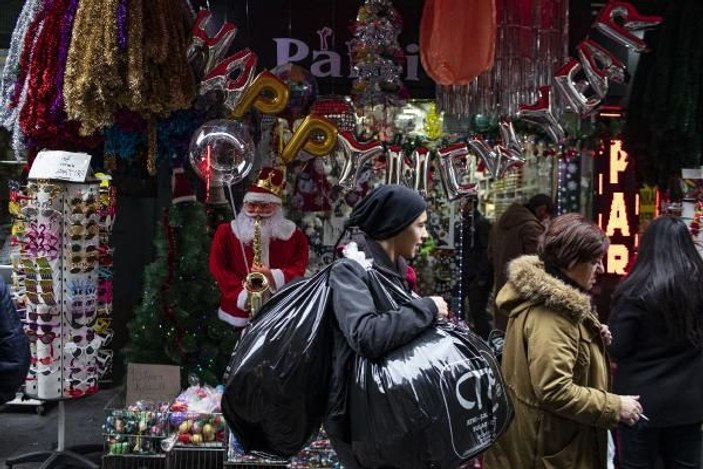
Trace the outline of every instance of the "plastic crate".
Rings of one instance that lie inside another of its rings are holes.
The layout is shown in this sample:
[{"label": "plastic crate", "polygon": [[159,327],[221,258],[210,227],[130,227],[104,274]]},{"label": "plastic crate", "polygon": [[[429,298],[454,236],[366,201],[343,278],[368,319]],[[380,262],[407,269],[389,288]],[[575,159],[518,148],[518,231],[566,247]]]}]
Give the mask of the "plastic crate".
[{"label": "plastic crate", "polygon": [[106,454],[102,456],[101,469],[167,469],[167,462],[166,455],[164,454],[148,456],[144,455],[134,455],[130,454],[126,455],[115,455]]},{"label": "plastic crate", "polygon": [[225,450],[224,446],[220,445],[220,447],[206,446],[176,446],[168,453],[167,460],[168,469],[220,469],[224,468]]}]

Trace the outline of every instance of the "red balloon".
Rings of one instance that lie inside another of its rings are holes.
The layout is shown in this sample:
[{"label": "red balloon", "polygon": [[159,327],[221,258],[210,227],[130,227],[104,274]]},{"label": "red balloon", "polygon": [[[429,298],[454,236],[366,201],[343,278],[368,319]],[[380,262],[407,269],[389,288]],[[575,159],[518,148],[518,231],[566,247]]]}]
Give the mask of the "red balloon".
[{"label": "red balloon", "polygon": [[437,83],[442,85],[459,84],[466,84],[479,75],[493,66],[496,34],[496,23],[495,4],[493,0],[426,0],[424,7],[420,27],[420,55],[422,64],[428,75]]}]

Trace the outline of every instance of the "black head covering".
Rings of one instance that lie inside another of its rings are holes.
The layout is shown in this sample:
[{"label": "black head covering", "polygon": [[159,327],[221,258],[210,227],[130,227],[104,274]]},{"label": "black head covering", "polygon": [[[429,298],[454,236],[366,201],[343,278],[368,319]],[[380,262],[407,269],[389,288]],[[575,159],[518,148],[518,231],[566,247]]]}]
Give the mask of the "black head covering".
[{"label": "black head covering", "polygon": [[345,223],[345,228],[357,226],[372,239],[377,240],[387,239],[401,232],[426,210],[427,205],[424,199],[416,192],[404,186],[395,184],[388,184],[376,188],[355,206],[349,218]]}]

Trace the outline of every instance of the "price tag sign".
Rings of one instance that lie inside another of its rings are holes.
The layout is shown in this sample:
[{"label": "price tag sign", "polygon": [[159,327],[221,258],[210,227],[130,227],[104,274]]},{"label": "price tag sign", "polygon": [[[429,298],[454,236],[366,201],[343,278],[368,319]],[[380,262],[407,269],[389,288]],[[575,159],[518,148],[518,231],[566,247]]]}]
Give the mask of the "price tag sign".
[{"label": "price tag sign", "polygon": [[180,367],[172,365],[146,364],[128,363],[128,368],[126,386],[126,405],[130,405],[139,400],[167,401],[172,400],[180,393]]},{"label": "price tag sign", "polygon": [[86,153],[79,153],[63,151],[45,150],[38,153],[33,163],[28,176],[31,179],[36,179],[59,180],[73,182],[85,182],[90,166],[91,156]]}]

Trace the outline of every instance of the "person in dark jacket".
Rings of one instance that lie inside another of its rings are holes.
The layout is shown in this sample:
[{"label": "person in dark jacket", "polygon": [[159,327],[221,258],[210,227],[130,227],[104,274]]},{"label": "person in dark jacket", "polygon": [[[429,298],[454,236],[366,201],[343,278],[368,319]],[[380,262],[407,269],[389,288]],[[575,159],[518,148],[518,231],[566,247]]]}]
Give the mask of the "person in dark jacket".
[{"label": "person in dark jacket", "polygon": [[613,339],[608,351],[617,363],[614,381],[614,392],[639,394],[643,409],[649,420],[634,427],[619,427],[619,468],[654,468],[658,457],[662,457],[666,468],[701,468],[701,424],[703,420],[703,263],[686,224],[677,217],[664,216],[653,221],[644,233],[636,261],[630,273],[617,287],[613,297],[614,306],[609,323]]},{"label": "person in dark jacket", "polygon": [[24,333],[20,319],[10,295],[10,290],[0,276],[0,405],[14,399],[19,388],[27,375],[30,363],[30,351],[28,339]]},{"label": "person in dark jacket", "polygon": [[427,237],[426,224],[426,202],[418,193],[404,186],[391,184],[376,188],[363,200],[357,204],[345,224],[345,228],[358,227],[362,233],[345,247],[345,259],[337,262],[331,271],[329,280],[332,292],[332,303],[337,325],[334,332],[333,368],[325,422],[325,426],[333,445],[345,469],[362,468],[353,454],[351,443],[350,415],[355,410],[349,408],[348,393],[351,382],[355,353],[370,359],[379,358],[388,352],[409,342],[430,326],[436,318],[447,318],[448,306],[442,297],[418,297],[394,309],[384,309],[377,304],[367,282],[367,268],[374,268],[409,292],[406,259],[414,257],[422,241]]},{"label": "person in dark jacket", "polygon": [[[536,254],[539,238],[544,231],[543,221],[550,217],[553,211],[553,200],[545,194],[539,194],[530,198],[526,204],[512,203],[492,228],[489,250],[489,256],[494,268],[494,284],[496,297],[507,281],[507,267],[510,261],[523,255]],[[494,312],[494,328],[505,331],[508,320],[506,313],[495,307]]]},{"label": "person in dark jacket", "polygon": [[488,256],[488,249],[491,227],[491,223],[476,207],[477,201],[471,201],[467,206],[467,212],[464,217],[462,245],[462,280],[465,290],[465,294],[468,301],[468,312],[464,318],[467,323],[473,323],[475,331],[484,339],[488,338],[491,329],[489,313],[487,307],[493,284],[494,278],[493,266]]}]

